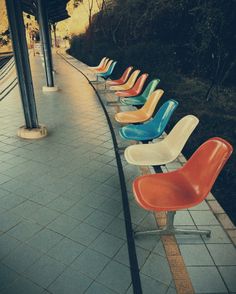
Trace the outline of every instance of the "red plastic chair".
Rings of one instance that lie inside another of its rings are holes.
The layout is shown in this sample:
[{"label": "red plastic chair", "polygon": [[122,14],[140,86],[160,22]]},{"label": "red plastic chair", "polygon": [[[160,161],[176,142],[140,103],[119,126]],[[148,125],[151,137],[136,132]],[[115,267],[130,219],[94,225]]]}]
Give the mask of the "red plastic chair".
[{"label": "red plastic chair", "polygon": [[204,234],[210,237],[211,232],[208,230],[188,230],[178,229],[174,227],[174,218],[176,210],[185,209],[195,206],[202,202],[207,196],[211,189],[218,175],[231,154],[233,150],[232,146],[226,141],[220,138],[215,137],[208,140],[199,147],[183,167],[175,171],[162,174],[154,174],[142,176],[135,179],[133,183],[133,189],[136,201],[138,202],[140,206],[149,211],[167,211],[167,223],[164,229],[141,232],[136,232],[136,235],[151,233],[156,233],[160,235],[169,234]]},{"label": "red plastic chair", "polygon": [[131,66],[127,68],[119,79],[115,80],[107,81],[107,83],[109,86],[120,85],[124,84],[127,81],[130,74],[133,68],[132,66]]},{"label": "red plastic chair", "polygon": [[132,88],[128,90],[124,91],[119,91],[115,92],[115,96],[116,95],[120,97],[131,97],[136,96],[140,94],[143,88],[145,82],[148,76],[148,74],[146,73],[140,76]]}]

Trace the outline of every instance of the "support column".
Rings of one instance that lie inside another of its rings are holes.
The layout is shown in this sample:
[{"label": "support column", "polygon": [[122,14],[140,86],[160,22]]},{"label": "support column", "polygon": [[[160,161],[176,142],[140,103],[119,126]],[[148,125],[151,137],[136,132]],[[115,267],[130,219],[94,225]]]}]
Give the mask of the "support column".
[{"label": "support column", "polygon": [[44,61],[45,67],[46,79],[47,85],[43,87],[43,91],[57,91],[58,87],[54,85],[53,69],[52,56],[50,41],[49,30],[49,26],[47,10],[47,1],[43,0],[37,0],[38,6],[38,18],[40,31],[41,41],[43,48]]},{"label": "support column", "polygon": [[7,0],[6,3],[8,17],[11,34],[12,43],[14,54],[17,73],[18,81],[20,92],[23,108],[25,120],[25,125],[19,129],[18,134],[21,137],[30,139],[39,138],[46,136],[47,132],[46,127],[40,127],[38,123],[37,111],[36,106],[31,72],[29,60],[26,36],[23,18],[23,14],[21,6],[21,1],[17,0]]}]

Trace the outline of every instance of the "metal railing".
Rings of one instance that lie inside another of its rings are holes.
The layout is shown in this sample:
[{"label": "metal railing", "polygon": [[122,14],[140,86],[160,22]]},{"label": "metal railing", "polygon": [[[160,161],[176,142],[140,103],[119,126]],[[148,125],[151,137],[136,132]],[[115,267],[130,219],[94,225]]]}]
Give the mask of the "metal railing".
[{"label": "metal railing", "polygon": [[0,101],[1,101],[15,88],[18,83],[17,77],[16,74],[15,64],[14,60],[13,55],[12,53],[8,53],[4,54],[0,54]]}]

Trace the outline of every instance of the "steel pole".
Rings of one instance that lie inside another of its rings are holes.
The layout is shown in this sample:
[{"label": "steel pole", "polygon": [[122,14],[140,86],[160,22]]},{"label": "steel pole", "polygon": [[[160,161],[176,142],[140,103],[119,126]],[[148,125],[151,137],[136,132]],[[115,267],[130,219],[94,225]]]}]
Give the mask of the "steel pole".
[{"label": "steel pole", "polygon": [[42,39],[41,41],[43,48],[43,52],[45,65],[45,69],[47,85],[49,87],[54,87],[53,70],[52,55],[50,41],[49,30],[49,26],[47,10],[47,1],[45,0],[37,0],[38,6],[38,19],[40,31],[40,35]]},{"label": "steel pole", "polygon": [[37,112],[35,100],[34,91],[31,72],[26,38],[24,23],[23,18],[23,14],[21,6],[21,1],[17,0],[6,0],[6,4],[7,12],[11,34],[12,43],[14,54],[16,67],[19,86],[23,108],[26,126],[27,129],[39,128],[38,121]]}]

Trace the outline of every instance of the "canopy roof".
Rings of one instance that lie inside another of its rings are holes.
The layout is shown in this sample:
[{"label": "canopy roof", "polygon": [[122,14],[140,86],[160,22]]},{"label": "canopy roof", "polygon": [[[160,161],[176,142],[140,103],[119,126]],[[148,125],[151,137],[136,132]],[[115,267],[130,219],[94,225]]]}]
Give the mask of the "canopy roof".
[{"label": "canopy roof", "polygon": [[[53,23],[61,21],[70,17],[66,9],[66,6],[69,1],[70,0],[44,0],[47,2],[48,10],[48,18],[50,23]],[[37,0],[22,0],[22,5],[23,11],[31,15],[34,15],[37,19]]]}]

